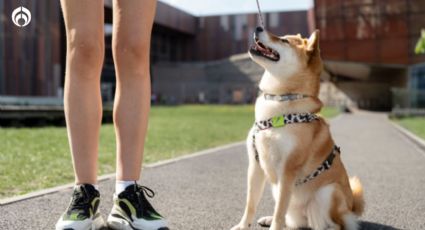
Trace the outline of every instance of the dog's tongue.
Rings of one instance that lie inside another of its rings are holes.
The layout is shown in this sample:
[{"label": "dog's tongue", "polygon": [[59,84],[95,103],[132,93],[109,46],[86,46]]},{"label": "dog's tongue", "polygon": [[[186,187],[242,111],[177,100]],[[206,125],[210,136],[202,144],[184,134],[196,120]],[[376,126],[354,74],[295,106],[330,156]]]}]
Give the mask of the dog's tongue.
[{"label": "dog's tongue", "polygon": [[266,54],[271,54],[272,52],[268,49],[259,44],[257,44],[257,50],[258,50]]},{"label": "dog's tongue", "polygon": [[265,48],[261,47],[263,46],[258,46],[259,50],[265,54],[272,54],[272,53],[269,49]]}]

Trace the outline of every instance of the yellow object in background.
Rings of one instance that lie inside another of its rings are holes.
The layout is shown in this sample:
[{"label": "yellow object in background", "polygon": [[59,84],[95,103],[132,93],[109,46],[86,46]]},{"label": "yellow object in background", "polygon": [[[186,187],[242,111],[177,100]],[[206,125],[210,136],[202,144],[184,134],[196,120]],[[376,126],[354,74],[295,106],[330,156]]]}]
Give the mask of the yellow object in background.
[{"label": "yellow object in background", "polygon": [[415,53],[418,54],[425,54],[425,30],[424,28],[421,32],[421,36],[415,48]]}]

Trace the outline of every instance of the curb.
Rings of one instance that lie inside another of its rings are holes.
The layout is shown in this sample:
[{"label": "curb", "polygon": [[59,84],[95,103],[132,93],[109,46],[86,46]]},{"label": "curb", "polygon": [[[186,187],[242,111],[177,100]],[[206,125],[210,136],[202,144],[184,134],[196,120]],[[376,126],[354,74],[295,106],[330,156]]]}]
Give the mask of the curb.
[{"label": "curb", "polygon": [[[203,150],[182,156],[145,165],[144,168],[153,168],[160,167],[175,163],[179,161],[186,160],[192,158],[210,154],[215,153],[219,151],[235,147],[246,144],[244,140],[239,142],[236,142],[229,144],[224,145]],[[29,193],[22,195],[12,197],[8,198],[0,199],[0,206],[4,206],[21,201],[46,195],[58,192],[63,190],[72,188],[74,185],[74,183],[70,183],[68,184],[62,185]],[[111,180],[115,178],[115,172],[110,174],[106,174],[98,177],[98,182],[104,181]],[[341,119],[345,115],[342,113],[334,117],[326,120],[333,121]]]},{"label": "curb", "polygon": [[[58,192],[67,189],[74,187],[74,183],[70,183],[68,184],[62,185],[55,187],[50,188],[37,191],[21,195],[8,198],[0,199],[0,207],[3,206],[11,204],[17,202],[25,200],[42,196]],[[115,176],[115,174],[107,174],[98,177],[98,182],[109,180]]]},{"label": "curb", "polygon": [[410,141],[414,143],[420,150],[424,151],[424,155],[425,153],[425,140],[424,140],[408,130],[396,123],[392,121],[389,122],[401,133]]},{"label": "curb", "polygon": [[[153,168],[160,167],[175,163],[180,161],[189,159],[205,155],[212,154],[224,150],[242,145],[246,142],[245,141],[237,142],[207,149],[196,152],[178,157],[149,164],[142,167],[147,168]],[[8,198],[0,199],[0,206],[3,206],[22,201],[29,199],[38,197],[58,192],[67,189],[74,187],[74,183],[70,183],[68,184],[62,185],[25,194]],[[98,182],[104,181],[111,180],[115,178],[115,172],[110,174],[106,174],[98,177]]]}]

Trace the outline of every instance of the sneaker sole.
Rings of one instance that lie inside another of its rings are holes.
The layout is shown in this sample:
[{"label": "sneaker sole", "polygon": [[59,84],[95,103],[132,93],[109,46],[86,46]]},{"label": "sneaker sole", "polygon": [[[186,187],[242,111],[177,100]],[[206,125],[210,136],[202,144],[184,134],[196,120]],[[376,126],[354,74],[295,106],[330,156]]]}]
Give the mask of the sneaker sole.
[{"label": "sneaker sole", "polygon": [[125,220],[121,218],[116,217],[109,215],[107,220],[107,224],[110,229],[117,230],[138,230],[140,229],[133,228],[130,223]]},{"label": "sneaker sole", "polygon": [[[85,229],[77,229],[80,230],[97,230],[104,229],[105,225],[105,223],[101,215],[99,213],[93,220],[91,226]],[[54,228],[57,230],[78,230],[71,227],[72,228],[67,227],[69,228]]]},{"label": "sneaker sole", "polygon": [[96,230],[103,229],[105,226],[105,222],[101,215],[99,213],[99,216],[94,219],[92,225],[92,230]]},{"label": "sneaker sole", "polygon": [[[132,226],[127,220],[117,217],[110,215],[109,215],[107,220],[107,224],[110,229],[117,230],[145,230],[143,229],[139,229]],[[162,227],[158,229],[156,230],[169,230],[169,228],[167,227]]]}]

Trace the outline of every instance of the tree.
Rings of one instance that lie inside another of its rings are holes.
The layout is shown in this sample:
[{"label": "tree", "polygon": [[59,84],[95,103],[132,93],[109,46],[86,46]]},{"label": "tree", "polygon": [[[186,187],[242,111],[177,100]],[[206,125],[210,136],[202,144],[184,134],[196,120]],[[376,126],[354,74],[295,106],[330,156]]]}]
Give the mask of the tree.
[{"label": "tree", "polygon": [[424,28],[421,32],[421,36],[416,45],[415,49],[415,53],[418,54],[425,54],[425,30]]}]

